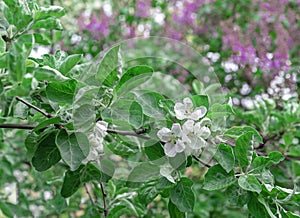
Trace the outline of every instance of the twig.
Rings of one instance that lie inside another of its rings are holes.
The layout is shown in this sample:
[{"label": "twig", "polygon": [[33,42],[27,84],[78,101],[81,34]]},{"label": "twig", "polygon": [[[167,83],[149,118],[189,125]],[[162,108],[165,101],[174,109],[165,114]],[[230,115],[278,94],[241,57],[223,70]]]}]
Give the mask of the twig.
[{"label": "twig", "polygon": [[200,163],[208,168],[209,168],[211,167],[212,166],[208,164],[203,162],[203,161],[194,155],[192,155],[193,158]]},{"label": "twig", "polygon": [[146,139],[150,139],[150,137],[149,136],[141,135],[136,132],[125,131],[119,130],[107,129],[108,134],[109,133],[121,135],[126,136],[134,136],[140,138]]},{"label": "twig", "polygon": [[100,181],[100,185],[103,197],[103,201],[104,213],[105,218],[108,214],[108,212],[106,200],[107,195],[106,194],[103,183],[101,182]]},{"label": "twig", "polygon": [[21,129],[30,129],[28,130],[33,129],[35,128],[35,126],[24,124],[0,124],[0,128],[6,128]]},{"label": "twig", "polygon": [[85,190],[86,192],[92,205],[94,205],[94,201],[90,193],[86,183],[84,184]]},{"label": "twig", "polygon": [[29,107],[34,109],[35,110],[39,112],[48,118],[50,118],[54,116],[45,112],[41,109],[34,105],[32,105],[32,104],[17,96],[16,99],[17,100],[23,103]]}]

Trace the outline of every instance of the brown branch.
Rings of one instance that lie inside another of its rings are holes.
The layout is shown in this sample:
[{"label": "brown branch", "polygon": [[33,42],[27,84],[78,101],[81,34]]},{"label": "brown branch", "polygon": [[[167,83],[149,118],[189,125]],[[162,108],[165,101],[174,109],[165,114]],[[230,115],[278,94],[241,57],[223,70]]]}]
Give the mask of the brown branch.
[{"label": "brown branch", "polygon": [[36,106],[32,104],[17,96],[16,99],[17,100],[23,103],[29,107],[37,111],[42,114],[46,117],[49,118],[53,117],[53,115],[49,114]]},{"label": "brown branch", "polygon": [[100,182],[100,185],[103,197],[103,202],[104,212],[104,216],[107,217],[108,213],[107,204],[106,199],[107,195],[105,191],[104,186],[102,182]]},{"label": "brown branch", "polygon": [[90,193],[86,183],[84,184],[85,190],[86,192],[92,205],[94,205],[94,201]]},{"label": "brown branch", "polygon": [[21,129],[28,129],[30,130],[35,128],[35,126],[24,124],[0,124],[0,128],[6,128]]},{"label": "brown branch", "polygon": [[208,164],[203,162],[203,161],[194,155],[192,155],[193,159],[195,159],[195,160],[208,168],[212,167],[211,166],[211,165]]}]

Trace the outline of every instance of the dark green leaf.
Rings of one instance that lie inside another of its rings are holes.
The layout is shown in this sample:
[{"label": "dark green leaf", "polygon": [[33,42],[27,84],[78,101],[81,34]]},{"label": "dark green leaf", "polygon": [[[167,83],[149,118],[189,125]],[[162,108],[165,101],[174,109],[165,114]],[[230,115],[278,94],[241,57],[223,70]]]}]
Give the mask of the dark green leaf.
[{"label": "dark green leaf", "polygon": [[44,171],[48,169],[52,166],[59,162],[61,158],[60,153],[55,143],[56,131],[52,131],[54,132],[49,133],[46,137],[39,142],[38,147],[36,150],[32,159],[32,163],[36,170],[39,171]]},{"label": "dark green leaf", "polygon": [[7,217],[12,218],[14,217],[14,213],[6,203],[2,201],[0,201],[0,211]]},{"label": "dark green leaf", "polygon": [[66,130],[60,130],[56,137],[56,144],[60,152],[61,156],[61,157],[70,167],[72,171],[76,170],[80,166],[82,161],[88,156],[89,152],[89,143],[88,139],[85,134],[79,132],[73,133],[69,136]]},{"label": "dark green leaf", "polygon": [[208,96],[204,95],[195,95],[191,97],[191,98],[193,102],[195,107],[205,106],[208,110],[209,106],[209,101]]},{"label": "dark green leaf", "polygon": [[52,124],[57,124],[61,121],[60,117],[51,117],[53,118],[49,118],[43,121],[36,126],[33,130],[35,132],[36,132]]},{"label": "dark green leaf", "polygon": [[135,101],[133,101],[129,109],[129,123],[137,129],[141,127],[143,125],[144,119],[143,111],[141,105]]},{"label": "dark green leaf", "polygon": [[87,165],[82,168],[81,173],[80,179],[82,183],[86,183],[91,181],[95,181],[99,182],[101,179],[101,172],[94,164],[90,163],[87,164]]},{"label": "dark green leaf", "polygon": [[4,38],[0,37],[0,54],[5,52],[6,50],[6,42],[2,39]]},{"label": "dark green leaf", "polygon": [[262,191],[261,186],[256,177],[252,175],[243,175],[239,177],[238,182],[239,186],[245,190],[253,192],[257,192],[258,194]]},{"label": "dark green leaf", "polygon": [[257,194],[251,194],[250,200],[249,201],[247,205],[250,212],[252,216],[254,216],[256,218],[269,217],[267,212],[264,206],[258,201],[258,197]]},{"label": "dark green leaf", "polygon": [[76,89],[77,81],[73,79],[71,80],[65,81],[64,83],[58,82],[51,82],[47,85],[46,90],[46,94],[48,98],[52,101],[62,103],[67,103],[71,104],[73,101],[74,94]]},{"label": "dark green leaf", "polygon": [[226,171],[228,174],[233,168],[235,163],[235,159],[232,147],[228,145],[224,144],[220,144],[217,149],[217,151],[214,156],[214,157],[217,161]]},{"label": "dark green leaf", "polygon": [[145,151],[145,152],[147,156],[150,161],[154,161],[159,159],[165,156],[163,148],[160,142],[155,142],[150,140],[146,142],[144,147]]},{"label": "dark green leaf", "polygon": [[177,208],[175,204],[174,205],[170,199],[168,205],[168,209],[170,217],[171,218],[184,218],[186,217],[184,212],[182,212]]},{"label": "dark green leaf", "polygon": [[205,179],[203,189],[208,190],[216,190],[223,189],[233,184],[236,180],[233,170],[228,173],[220,166],[222,165],[214,165],[208,169],[208,171],[205,176]]},{"label": "dark green leaf", "polygon": [[75,171],[71,171],[71,170],[66,171],[64,179],[63,184],[61,191],[61,195],[65,198],[69,197],[75,193],[80,187],[82,183],[81,183],[80,179],[81,173],[81,169],[83,166],[80,167],[80,168]]},{"label": "dark green leaf", "polygon": [[253,150],[253,145],[252,138],[253,134],[251,131],[240,136],[236,141],[236,145],[234,148],[235,153],[235,157],[240,167],[248,166],[251,163]]},{"label": "dark green leaf", "polygon": [[270,153],[268,157],[260,156],[255,157],[252,164],[253,169],[259,170],[260,171],[264,171],[262,170],[267,169],[269,168],[273,165],[275,165],[279,163],[284,160],[284,156],[279,152],[278,151],[274,151]]},{"label": "dark green leaf", "polygon": [[179,182],[177,183],[175,187],[171,189],[170,198],[172,202],[177,207],[179,211],[184,212],[192,212],[194,207],[195,199],[194,193],[193,193],[192,189],[193,183],[190,179],[186,178],[181,178]]}]

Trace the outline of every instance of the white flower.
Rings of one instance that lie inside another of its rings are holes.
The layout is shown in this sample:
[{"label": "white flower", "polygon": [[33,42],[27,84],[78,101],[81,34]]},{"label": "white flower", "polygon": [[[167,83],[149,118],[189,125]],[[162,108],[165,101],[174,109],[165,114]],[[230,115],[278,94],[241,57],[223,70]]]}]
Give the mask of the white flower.
[{"label": "white flower", "polygon": [[181,152],[184,151],[185,147],[183,140],[181,139],[182,135],[182,130],[180,124],[176,123],[174,125],[173,123],[171,130],[165,127],[158,131],[157,135],[158,137],[161,141],[166,143],[164,146],[164,151],[167,156],[172,157],[176,156],[176,154]]},{"label": "white flower", "polygon": [[187,119],[198,120],[203,117],[204,117],[207,112],[207,108],[203,106],[198,107],[194,109],[192,100],[189,98],[184,98],[183,101],[183,103],[177,102],[174,107],[175,114],[177,119],[182,120]]},{"label": "white flower", "polygon": [[84,164],[90,161],[93,161],[98,159],[100,153],[101,154],[103,151],[103,144],[104,138],[107,134],[107,129],[108,123],[107,123],[103,121],[98,121],[100,122],[97,122],[92,132],[91,133],[88,137],[88,138],[90,145],[90,151],[88,156],[83,162]]}]

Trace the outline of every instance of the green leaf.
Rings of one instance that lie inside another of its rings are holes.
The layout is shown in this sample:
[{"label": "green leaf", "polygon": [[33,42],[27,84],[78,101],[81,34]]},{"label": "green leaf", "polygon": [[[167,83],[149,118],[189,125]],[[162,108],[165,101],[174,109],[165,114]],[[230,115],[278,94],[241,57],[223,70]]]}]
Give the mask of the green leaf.
[{"label": "green leaf", "polygon": [[82,168],[81,172],[80,179],[82,183],[86,183],[91,181],[95,181],[99,182],[101,179],[101,172],[94,164],[90,163],[89,163],[83,168]]},{"label": "green leaf", "polygon": [[75,54],[68,56],[61,64],[59,68],[59,71],[64,75],[65,75],[80,61],[82,56],[81,54]]},{"label": "green leaf", "polygon": [[1,201],[0,202],[0,210],[5,216],[10,218],[14,217],[14,213],[11,209],[5,202]]},{"label": "green leaf", "polygon": [[228,173],[220,166],[222,165],[214,165],[208,169],[208,171],[205,176],[204,184],[203,189],[208,190],[218,190],[223,189],[235,183],[236,179],[233,171],[231,171]]},{"label": "green leaf", "polygon": [[154,178],[156,178],[160,175],[159,172],[159,167],[146,162],[145,162],[138,164],[130,173],[127,180],[128,180],[129,184],[131,182],[144,182]]},{"label": "green leaf", "polygon": [[34,39],[35,43],[43,45],[49,45],[51,44],[51,40],[46,34],[38,33],[34,33],[33,36],[34,34]]},{"label": "green leaf", "polygon": [[146,142],[144,147],[145,151],[145,152],[147,156],[150,161],[154,161],[159,159],[165,156],[163,148],[160,142],[155,142],[150,140]]},{"label": "green leaf", "polygon": [[68,170],[66,171],[62,187],[61,191],[61,195],[65,198],[69,197],[75,193],[80,187],[82,183],[81,182],[80,178],[81,174],[81,169],[83,166],[80,167],[80,168],[75,171]]},{"label": "green leaf", "polygon": [[208,110],[209,106],[209,101],[208,96],[204,95],[195,95],[191,97],[191,99],[193,102],[195,107],[205,106]]},{"label": "green leaf", "polygon": [[36,11],[34,18],[35,21],[47,18],[52,17],[58,18],[64,16],[65,14],[65,9],[59,6],[49,6],[47,7],[40,7],[38,11]]},{"label": "green leaf", "polygon": [[0,81],[0,95],[1,95],[4,89],[4,86],[1,80]]},{"label": "green leaf", "polygon": [[46,94],[49,99],[50,100],[56,102],[63,103],[67,103],[71,104],[73,101],[74,94],[76,89],[77,81],[73,79],[69,80],[64,82],[65,83],[57,82],[51,82],[47,85],[46,90]]},{"label": "green leaf", "polygon": [[234,147],[235,155],[237,161],[240,167],[248,166],[251,162],[252,158],[253,148],[252,138],[253,134],[251,131],[240,136],[236,141],[236,146]]},{"label": "green leaf", "polygon": [[275,165],[279,163],[284,160],[284,156],[279,152],[278,151],[274,151],[270,153],[268,157],[260,156],[255,157],[252,163],[252,168],[256,170],[262,171],[269,168],[273,165]]},{"label": "green leaf", "polygon": [[36,170],[39,171],[44,171],[48,169],[52,166],[59,162],[61,159],[60,153],[55,143],[56,131],[54,131],[50,133],[43,139],[42,139],[37,148],[32,159],[32,163]]},{"label": "green leaf", "polygon": [[[98,71],[96,75],[96,79],[101,83],[105,83],[106,86],[111,87],[113,86],[115,81],[113,80],[106,80],[109,76],[111,74],[116,74],[117,68],[119,64],[118,57],[120,46],[118,45],[109,50],[105,55],[102,60],[99,66]],[[110,78],[114,78],[114,76],[110,76]]]},{"label": "green leaf", "polygon": [[60,21],[58,19],[51,17],[48,18],[39,20],[35,22],[34,23],[31,27],[31,29],[39,29],[44,28],[42,29],[59,30],[63,30],[63,28]]},{"label": "green leaf", "polygon": [[224,132],[224,135],[227,136],[234,138],[237,138],[246,133],[248,133],[248,132],[253,134],[254,138],[255,141],[261,143],[263,142],[263,140],[261,136],[257,130],[250,126],[242,126],[244,127],[238,126],[234,126]]},{"label": "green leaf", "polygon": [[255,176],[251,175],[243,175],[239,177],[238,182],[239,186],[245,190],[253,192],[257,192],[258,194],[262,191],[261,186],[259,182]]},{"label": "green leaf", "polygon": [[175,204],[174,205],[170,199],[168,205],[168,209],[170,217],[171,218],[184,218],[186,217],[184,212],[182,212],[177,208]]},{"label": "green leaf", "polygon": [[255,195],[254,192],[251,196],[249,201],[247,205],[249,212],[250,210],[251,215],[255,217],[256,218],[269,217],[267,212],[264,206],[258,201],[258,197],[256,193]]},{"label": "green leaf", "polygon": [[115,88],[116,92],[122,94],[117,94],[119,95],[123,95],[129,91],[132,90],[140,85],[145,82],[152,76],[153,70],[152,68],[148,66],[141,65],[139,66],[135,66],[128,69],[121,78],[119,82]]},{"label": "green leaf", "polygon": [[26,35],[22,35],[15,41],[13,43],[9,50],[8,65],[8,69],[11,77],[13,81],[15,81],[20,82],[23,78],[24,75],[26,71],[26,67],[25,66],[26,60],[29,55],[31,51],[33,42],[33,38],[31,34],[24,34]]},{"label": "green leaf", "polygon": [[222,143],[223,144],[218,145],[217,151],[214,156],[214,157],[217,161],[226,171],[228,174],[233,168],[235,163],[235,159],[233,150],[231,146],[227,145]]},{"label": "green leaf", "polygon": [[88,156],[89,152],[89,143],[88,139],[85,134],[79,132],[73,133],[69,136],[66,130],[60,130],[56,137],[56,144],[60,152],[62,158],[70,167],[72,171],[76,170],[80,166],[82,161]]},{"label": "green leaf", "polygon": [[115,171],[115,167],[113,163],[110,159],[105,158],[100,161],[100,167],[102,175],[101,178],[101,182],[108,182],[113,176]]},{"label": "green leaf", "polygon": [[164,97],[158,93],[149,91],[145,91],[147,92],[144,92],[140,95],[136,97],[136,101],[142,106],[144,114],[150,117],[157,118],[164,118],[165,116],[165,111],[161,108],[159,106],[159,102],[164,99]]},{"label": "green leaf", "polygon": [[25,140],[25,146],[27,150],[27,155],[31,160],[32,158],[33,157],[36,150],[38,146],[38,135],[36,133],[32,132],[29,134],[28,135]]},{"label": "green leaf", "polygon": [[184,212],[192,212],[194,207],[195,199],[194,193],[193,193],[192,189],[191,189],[193,185],[193,181],[187,178],[181,178],[174,188],[172,188],[170,194],[170,198],[173,204],[177,207],[179,211]]},{"label": "green leaf", "polygon": [[143,125],[144,119],[143,111],[141,106],[138,102],[134,101],[131,105],[129,109],[129,123],[137,129],[141,127]]},{"label": "green leaf", "polygon": [[2,39],[4,38],[0,37],[0,54],[5,52],[6,50],[6,42]]},{"label": "green leaf", "polygon": [[53,118],[49,118],[43,121],[36,126],[33,130],[33,132],[36,132],[52,124],[57,124],[61,121],[60,117],[51,117]]}]

